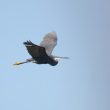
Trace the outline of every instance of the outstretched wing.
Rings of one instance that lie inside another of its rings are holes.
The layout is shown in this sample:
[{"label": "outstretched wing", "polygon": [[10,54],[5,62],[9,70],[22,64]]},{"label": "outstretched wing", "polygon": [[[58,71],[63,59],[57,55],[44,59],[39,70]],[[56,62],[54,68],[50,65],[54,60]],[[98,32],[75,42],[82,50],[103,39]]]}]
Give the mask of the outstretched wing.
[{"label": "outstretched wing", "polygon": [[38,57],[43,57],[47,56],[46,51],[45,53],[45,48],[40,46],[36,45],[30,41],[26,41],[28,42],[24,42],[24,46],[25,45],[27,49],[29,54],[35,59]]},{"label": "outstretched wing", "polygon": [[40,44],[40,46],[44,47],[46,49],[46,53],[50,56],[54,48],[57,44],[57,36],[56,32],[51,32],[47,34],[46,34],[43,39],[43,40]]}]

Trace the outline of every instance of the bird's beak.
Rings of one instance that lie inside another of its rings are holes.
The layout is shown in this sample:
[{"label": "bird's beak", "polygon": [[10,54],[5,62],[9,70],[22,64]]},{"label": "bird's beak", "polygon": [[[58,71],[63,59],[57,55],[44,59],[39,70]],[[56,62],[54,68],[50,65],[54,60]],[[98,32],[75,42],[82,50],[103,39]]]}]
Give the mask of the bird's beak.
[{"label": "bird's beak", "polygon": [[69,59],[69,57],[64,57],[54,56],[54,59],[58,61],[61,59]]}]

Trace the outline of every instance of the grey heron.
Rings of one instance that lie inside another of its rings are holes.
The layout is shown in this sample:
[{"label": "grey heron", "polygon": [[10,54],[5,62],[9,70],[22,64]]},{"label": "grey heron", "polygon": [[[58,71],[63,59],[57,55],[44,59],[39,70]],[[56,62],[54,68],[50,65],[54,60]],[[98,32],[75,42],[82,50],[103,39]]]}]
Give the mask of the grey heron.
[{"label": "grey heron", "polygon": [[58,60],[61,59],[68,59],[68,57],[61,57],[52,55],[52,52],[54,48],[57,44],[57,36],[56,32],[49,32],[51,33],[47,33],[44,37],[41,43],[39,44],[41,45],[37,45],[33,43],[29,40],[29,41],[24,42],[25,47],[26,47],[28,52],[32,57],[32,58],[25,60],[27,61],[21,62],[17,62],[13,65],[18,65],[26,63],[31,62],[38,64],[51,64],[49,65],[54,66],[58,64]]}]

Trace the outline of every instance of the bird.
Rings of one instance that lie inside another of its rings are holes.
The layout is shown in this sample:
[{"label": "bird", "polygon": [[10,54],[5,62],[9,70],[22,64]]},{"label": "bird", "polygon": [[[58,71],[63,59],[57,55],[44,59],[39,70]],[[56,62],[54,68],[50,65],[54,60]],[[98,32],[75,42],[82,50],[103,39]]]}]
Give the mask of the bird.
[{"label": "bird", "polygon": [[26,61],[22,62],[17,62],[13,65],[18,65],[31,62],[33,63],[40,64],[48,64],[52,66],[54,66],[58,64],[60,58],[61,59],[69,59],[69,57],[61,57],[52,55],[52,52],[55,47],[57,44],[57,35],[55,31],[54,31],[47,33],[43,38],[43,39],[39,45],[35,44],[29,40],[25,42],[22,43],[25,45],[25,46],[28,52],[31,56],[33,58],[26,59]]}]

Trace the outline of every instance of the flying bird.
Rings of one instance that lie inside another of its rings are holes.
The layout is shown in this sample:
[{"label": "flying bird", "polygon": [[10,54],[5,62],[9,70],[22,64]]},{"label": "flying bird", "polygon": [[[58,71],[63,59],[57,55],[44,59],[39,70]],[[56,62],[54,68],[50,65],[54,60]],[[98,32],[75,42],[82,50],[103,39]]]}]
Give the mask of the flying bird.
[{"label": "flying bird", "polygon": [[57,36],[56,32],[49,32],[51,33],[47,33],[44,37],[41,43],[39,44],[41,45],[37,45],[31,42],[30,40],[23,43],[27,49],[28,53],[30,54],[32,58],[30,58],[23,62],[17,62],[13,65],[18,65],[30,62],[38,64],[51,64],[49,65],[54,66],[58,64],[59,59],[68,59],[68,57],[61,57],[52,55],[52,52],[54,48],[57,44]]}]

